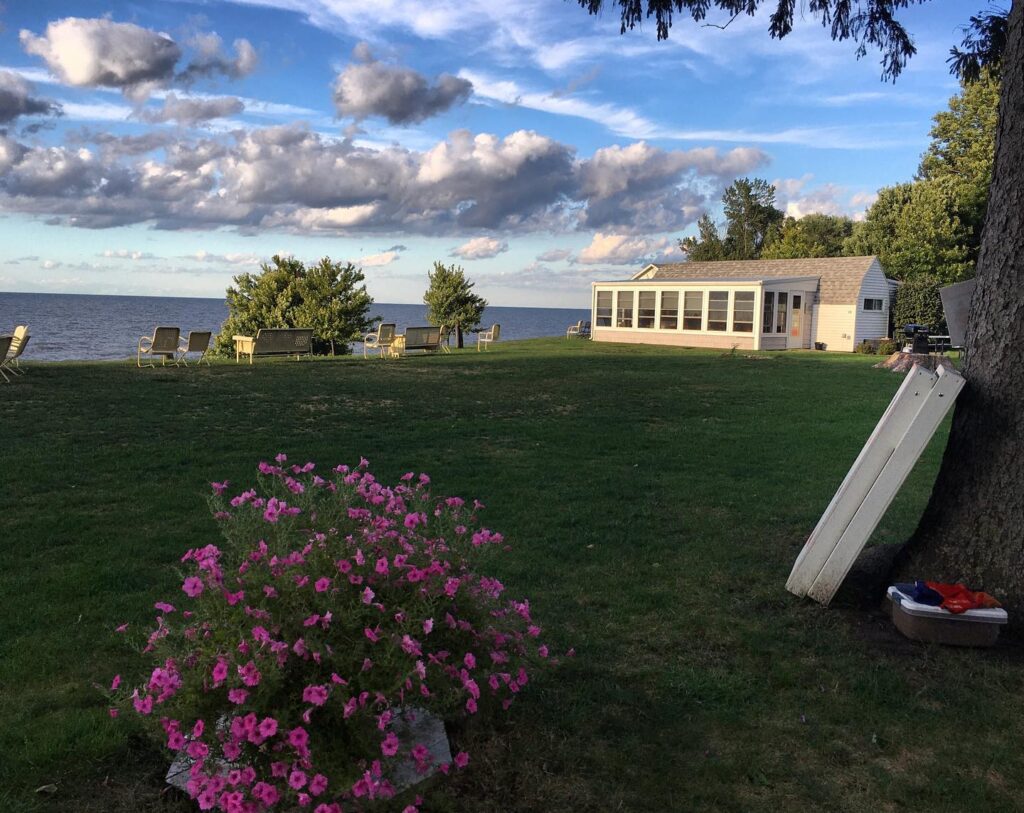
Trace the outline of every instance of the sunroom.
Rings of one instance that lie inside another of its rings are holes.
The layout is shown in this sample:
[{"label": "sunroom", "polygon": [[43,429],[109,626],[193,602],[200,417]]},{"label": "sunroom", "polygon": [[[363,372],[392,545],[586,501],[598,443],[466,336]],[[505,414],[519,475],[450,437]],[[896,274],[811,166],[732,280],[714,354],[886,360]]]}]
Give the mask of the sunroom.
[{"label": "sunroom", "polygon": [[811,348],[814,299],[820,282],[817,275],[738,280],[734,278],[680,279],[663,278],[594,283],[592,293],[592,338],[598,341],[759,350]]}]

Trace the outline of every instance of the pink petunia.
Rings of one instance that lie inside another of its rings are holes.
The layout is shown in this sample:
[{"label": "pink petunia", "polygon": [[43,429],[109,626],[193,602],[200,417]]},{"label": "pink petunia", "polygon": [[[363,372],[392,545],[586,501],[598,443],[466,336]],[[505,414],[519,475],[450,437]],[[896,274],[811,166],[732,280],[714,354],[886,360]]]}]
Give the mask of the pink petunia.
[{"label": "pink petunia", "polygon": [[136,711],[142,715],[147,715],[151,713],[153,708],[153,697],[150,695],[144,695],[142,696],[137,696],[133,698],[133,704]]},{"label": "pink petunia", "polygon": [[463,751],[458,753],[455,757],[454,760],[455,765],[459,768],[465,768],[469,763],[470,759],[468,753]]},{"label": "pink petunia", "polygon": [[309,783],[309,790],[312,795],[316,796],[322,794],[326,789],[328,785],[328,781],[327,777],[321,774],[316,774]]},{"label": "pink petunia", "polygon": [[182,585],[182,589],[189,597],[194,598],[198,597],[204,590],[204,585],[201,579],[194,576],[190,576],[185,579]]},{"label": "pink petunia", "polygon": [[394,756],[398,751],[400,743],[398,738],[394,732],[389,732],[381,744],[381,750],[384,755],[390,757]]},{"label": "pink petunia", "polygon": [[278,728],[278,724],[277,720],[271,717],[266,717],[259,723],[258,730],[261,737],[266,738],[273,737],[277,732]]},{"label": "pink petunia", "polygon": [[331,583],[330,578],[326,577],[322,577],[316,581],[314,586],[316,592],[320,593],[325,592],[330,589]]},{"label": "pink petunia", "polygon": [[243,666],[237,667],[238,672],[241,677],[244,684],[249,687],[253,687],[259,684],[261,679],[261,675],[254,662],[250,660]]},{"label": "pink petunia", "polygon": [[307,776],[302,770],[296,769],[288,775],[288,783],[291,788],[295,790],[299,790],[305,786],[307,782]]},{"label": "pink petunia", "polygon": [[121,677],[118,673],[113,679],[110,687],[112,691],[117,690],[121,683]]},{"label": "pink petunia", "polygon": [[329,694],[327,687],[323,685],[310,685],[305,687],[302,697],[304,702],[310,703],[316,706],[323,706],[327,701]]},{"label": "pink petunia", "polygon": [[238,705],[240,705],[244,703],[248,697],[249,693],[246,689],[238,688],[229,689],[228,698],[231,703]]},{"label": "pink petunia", "polygon": [[168,603],[162,601],[154,603],[154,608],[162,612],[167,614],[175,612],[175,607]]},{"label": "pink petunia", "polygon": [[214,682],[214,687],[217,687],[227,679],[229,670],[228,663],[225,659],[219,658],[212,670],[211,674]]}]

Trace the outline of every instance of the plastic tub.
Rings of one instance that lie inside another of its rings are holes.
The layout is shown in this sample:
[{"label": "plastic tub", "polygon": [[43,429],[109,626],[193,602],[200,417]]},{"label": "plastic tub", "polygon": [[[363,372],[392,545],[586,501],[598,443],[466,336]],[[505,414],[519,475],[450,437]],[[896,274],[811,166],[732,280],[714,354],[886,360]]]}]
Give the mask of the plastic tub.
[{"label": "plastic tub", "polygon": [[923,604],[914,601],[894,586],[890,586],[886,592],[891,604],[891,613],[895,625],[903,635],[914,640],[958,646],[984,647],[993,645],[997,640],[1001,626],[1006,625],[1008,617],[1006,611],[1000,608],[973,609],[957,615],[940,607]]}]

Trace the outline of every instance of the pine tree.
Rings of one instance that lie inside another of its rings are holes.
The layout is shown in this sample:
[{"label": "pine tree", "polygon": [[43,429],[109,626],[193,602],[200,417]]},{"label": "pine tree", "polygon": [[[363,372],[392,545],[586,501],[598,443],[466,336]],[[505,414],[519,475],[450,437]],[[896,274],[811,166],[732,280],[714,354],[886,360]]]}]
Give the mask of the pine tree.
[{"label": "pine tree", "polygon": [[424,295],[424,302],[428,307],[427,319],[432,324],[456,330],[458,348],[462,348],[464,342],[463,335],[465,331],[476,329],[480,323],[483,312],[487,305],[486,300],[471,291],[475,284],[467,279],[463,268],[454,264],[447,266],[440,262],[435,262],[432,271],[428,271],[429,285]]}]

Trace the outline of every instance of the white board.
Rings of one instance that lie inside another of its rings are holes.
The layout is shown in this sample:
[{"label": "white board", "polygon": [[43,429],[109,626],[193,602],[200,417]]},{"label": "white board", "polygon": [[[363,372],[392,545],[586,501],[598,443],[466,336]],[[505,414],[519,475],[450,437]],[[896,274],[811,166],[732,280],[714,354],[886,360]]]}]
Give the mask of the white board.
[{"label": "white board", "polygon": [[964,383],[963,377],[947,367],[933,373],[915,365],[904,381],[797,558],[786,587],[797,595],[807,595],[825,604],[829,603],[910,471],[955,400]]}]

